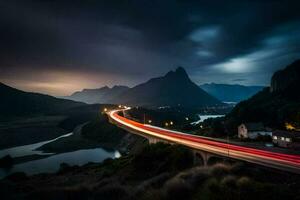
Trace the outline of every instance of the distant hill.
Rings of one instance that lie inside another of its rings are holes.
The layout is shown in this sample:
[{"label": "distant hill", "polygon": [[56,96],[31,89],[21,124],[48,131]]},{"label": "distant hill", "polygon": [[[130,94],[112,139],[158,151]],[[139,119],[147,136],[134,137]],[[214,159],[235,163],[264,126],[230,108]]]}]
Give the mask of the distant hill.
[{"label": "distant hill", "polygon": [[300,59],[287,66],[285,69],[276,72],[272,77],[271,82],[271,87],[266,88],[249,99],[238,104],[226,118],[229,124],[235,127],[238,123],[245,122],[262,122],[266,125],[273,127],[283,128],[285,123],[290,123],[298,127],[300,126],[300,95],[299,91],[300,79]]},{"label": "distant hill", "polygon": [[185,70],[181,66],[174,71],[168,72],[165,76],[161,77],[153,78],[146,82],[136,86],[126,91],[112,100],[115,103],[120,103],[128,105],[145,106],[151,107],[154,106],[156,107],[161,106],[176,106],[195,107],[210,106],[219,104],[223,104],[220,101],[210,95],[190,80]]},{"label": "distant hill", "polygon": [[125,91],[129,89],[129,87],[125,86],[115,86],[111,88],[110,88],[106,86],[101,88],[95,89],[84,89],[81,91],[76,92],[72,94],[73,95],[67,97],[63,97],[63,98],[73,100],[87,103],[91,104],[98,103],[110,103],[112,99],[119,95]]},{"label": "distant hill", "polygon": [[0,118],[11,117],[34,115],[42,114],[46,114],[58,112],[77,106],[84,105],[83,103],[76,102],[69,100],[59,99],[48,95],[40,94],[36,93],[26,92],[13,88],[2,83],[0,83]]},{"label": "distant hill", "polygon": [[201,88],[208,93],[223,102],[239,102],[247,99],[263,89],[265,87],[261,86],[246,86],[235,84],[236,85],[225,84],[221,84],[209,83],[211,84],[206,84],[200,85]]}]

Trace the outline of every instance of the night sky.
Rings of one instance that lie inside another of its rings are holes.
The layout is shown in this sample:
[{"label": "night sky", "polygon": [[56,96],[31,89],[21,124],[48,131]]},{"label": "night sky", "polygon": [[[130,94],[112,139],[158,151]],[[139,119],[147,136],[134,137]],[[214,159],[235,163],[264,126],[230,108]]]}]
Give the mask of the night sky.
[{"label": "night sky", "polygon": [[272,73],[300,57],[300,4],[295,1],[245,1],[157,0],[89,0],[81,1],[61,0],[57,1],[1,0],[0,8],[0,81],[21,89],[57,95],[66,95],[83,88],[96,88],[106,85],[111,86],[117,84],[133,86],[152,77],[161,75],[179,66],[184,66],[192,80],[198,84],[211,82],[250,85],[268,85]]}]

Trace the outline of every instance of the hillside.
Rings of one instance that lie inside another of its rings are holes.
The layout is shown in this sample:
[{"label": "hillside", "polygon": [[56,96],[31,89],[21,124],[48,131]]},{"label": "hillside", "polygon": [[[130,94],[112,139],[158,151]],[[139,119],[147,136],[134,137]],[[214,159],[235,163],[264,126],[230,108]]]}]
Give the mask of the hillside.
[{"label": "hillside", "polygon": [[63,97],[63,98],[72,100],[77,101],[83,102],[91,104],[98,103],[110,103],[111,99],[114,98],[130,88],[126,87],[128,86],[115,86],[111,88],[107,87],[109,86],[104,86],[104,87],[96,89],[84,89],[81,91],[76,92],[71,95],[72,96]]},{"label": "hillside", "polygon": [[263,86],[246,86],[235,84],[236,85],[224,84],[209,83],[211,84],[206,84],[200,85],[200,89],[201,88],[208,93],[223,102],[239,102],[245,100],[249,98],[264,88]]},{"label": "hillside", "polygon": [[8,86],[0,82],[0,108],[1,112],[0,115],[0,119],[4,119],[7,117],[13,117],[35,115],[45,114],[49,114],[63,111],[70,108],[82,105],[85,105],[82,103],[76,102],[69,100],[60,99],[47,95],[22,91]]},{"label": "hillside", "polygon": [[161,77],[153,78],[146,82],[136,86],[126,91],[112,100],[115,103],[120,103],[128,105],[143,106],[153,107],[166,106],[174,106],[195,107],[210,106],[214,105],[221,104],[221,102],[207,93],[190,80],[185,70],[181,66],[174,71],[169,71],[166,75]]},{"label": "hillside", "polygon": [[299,126],[300,120],[300,95],[297,89],[299,87],[300,79],[300,60],[298,60],[293,63],[289,65],[284,69],[277,72],[272,76],[270,88],[266,88],[248,100],[242,102],[237,105],[227,117],[227,121],[233,126],[235,126],[239,123],[246,121],[250,122],[262,122],[267,125],[273,127],[277,127],[282,128],[286,122],[293,124],[295,126]]},{"label": "hillside", "polygon": [[220,159],[211,160],[209,167],[205,167],[200,164],[195,162],[192,151],[182,146],[160,143],[149,145],[144,145],[136,152],[113,160],[109,158],[100,164],[94,163],[90,163],[83,166],[70,166],[62,162],[59,172],[52,174],[48,173],[31,176],[27,176],[21,172],[13,174],[4,179],[0,180],[0,195],[5,199],[19,199],[70,200],[85,199],[132,200],[176,200],[180,199],[189,200],[201,199],[218,200],[234,200],[241,199],[245,200],[288,199],[299,199],[300,191],[299,192],[300,182],[299,175],[295,174],[285,173],[245,163],[229,163]]}]

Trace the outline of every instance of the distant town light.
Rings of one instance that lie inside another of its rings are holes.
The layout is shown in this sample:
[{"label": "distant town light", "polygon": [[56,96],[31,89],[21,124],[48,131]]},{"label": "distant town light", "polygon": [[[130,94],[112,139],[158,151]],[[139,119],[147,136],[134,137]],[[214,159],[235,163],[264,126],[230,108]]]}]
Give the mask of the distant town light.
[{"label": "distant town light", "polygon": [[122,105],[117,106],[120,108],[122,108]]},{"label": "distant town light", "polygon": [[173,123],[174,122],[170,121],[170,125],[173,125]]},{"label": "distant town light", "polygon": [[289,130],[295,130],[296,128],[290,123],[286,122],[285,125],[286,129]]},{"label": "distant town light", "polygon": [[184,118],[188,121],[190,119],[187,117]]},{"label": "distant town light", "polygon": [[106,108],[105,107],[103,111],[106,112],[109,110]]},{"label": "distant town light", "polygon": [[165,126],[168,126],[170,124],[167,122],[166,121]]},{"label": "distant town light", "polygon": [[203,127],[203,125],[200,125],[201,130]]},{"label": "distant town light", "polygon": [[152,123],[152,120],[148,120],[148,123]]}]

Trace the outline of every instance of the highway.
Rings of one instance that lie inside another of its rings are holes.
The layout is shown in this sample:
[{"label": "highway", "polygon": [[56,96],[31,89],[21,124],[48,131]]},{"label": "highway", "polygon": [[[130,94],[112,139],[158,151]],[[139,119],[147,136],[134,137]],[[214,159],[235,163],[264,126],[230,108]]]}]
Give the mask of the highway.
[{"label": "highway", "polygon": [[169,142],[183,145],[189,147],[193,149],[202,151],[210,153],[214,155],[229,157],[234,159],[241,160],[265,166],[295,173],[300,174],[300,155],[294,155],[274,152],[247,147],[239,145],[231,144],[213,140],[206,137],[197,136],[180,132],[140,123],[121,116],[118,113],[124,111],[124,109],[120,109],[107,112],[110,122],[130,132],[149,138],[153,138]]}]

